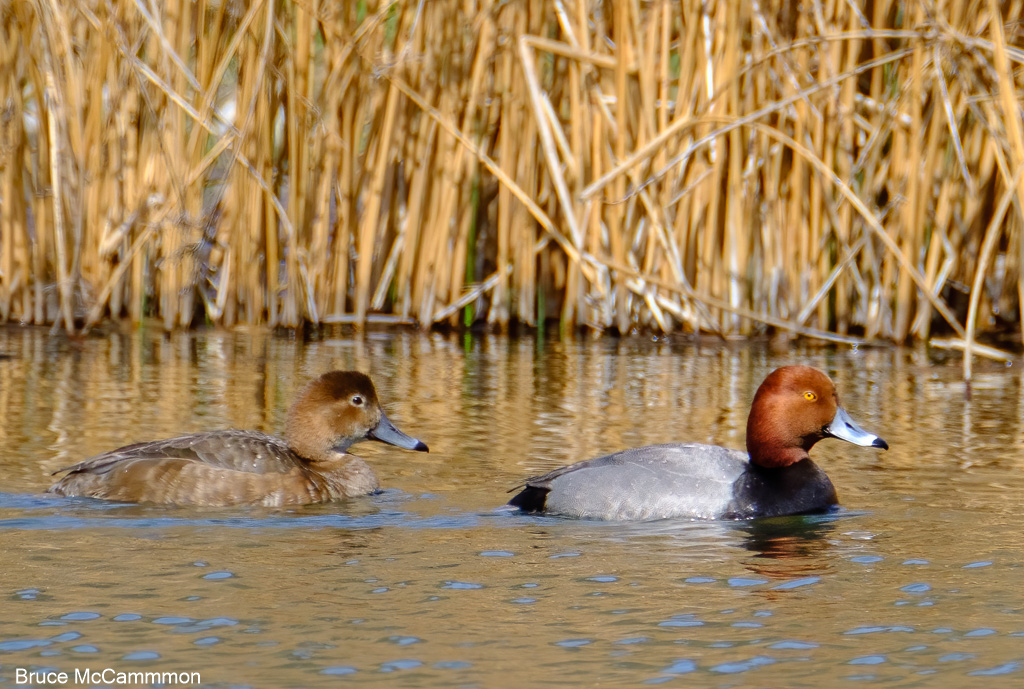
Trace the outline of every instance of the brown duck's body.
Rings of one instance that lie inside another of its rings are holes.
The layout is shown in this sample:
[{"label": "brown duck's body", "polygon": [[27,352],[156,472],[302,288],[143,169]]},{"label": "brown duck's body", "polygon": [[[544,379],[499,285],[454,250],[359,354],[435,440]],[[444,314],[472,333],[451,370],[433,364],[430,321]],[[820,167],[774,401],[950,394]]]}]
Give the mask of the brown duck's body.
[{"label": "brown duck's body", "polygon": [[376,492],[379,488],[377,476],[366,462],[346,451],[351,444],[362,439],[375,439],[412,450],[427,451],[425,444],[398,431],[383,413],[369,378],[357,372],[331,372],[310,383],[290,410],[285,439],[257,431],[227,430],[191,434],[168,439],[134,444],[104,453],[62,470],[65,474],[48,491],[67,496],[83,496],[116,501],[215,506],[247,505],[282,506],[318,503]]},{"label": "brown duck's body", "polygon": [[323,502],[375,492],[380,487],[376,475],[366,462],[354,455],[336,452],[334,458],[315,462],[307,461],[292,451],[282,439],[256,431],[225,430],[130,445],[95,457],[73,466],[49,491],[66,496],[82,495],[116,501],[228,506],[233,505],[285,506]]}]

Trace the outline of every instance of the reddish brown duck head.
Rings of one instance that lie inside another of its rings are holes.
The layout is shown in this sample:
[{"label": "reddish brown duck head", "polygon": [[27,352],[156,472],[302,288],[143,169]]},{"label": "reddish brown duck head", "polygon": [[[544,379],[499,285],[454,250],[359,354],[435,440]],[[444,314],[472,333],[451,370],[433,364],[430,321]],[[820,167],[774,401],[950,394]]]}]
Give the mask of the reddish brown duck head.
[{"label": "reddish brown duck head", "polygon": [[809,450],[822,438],[833,437],[861,446],[889,449],[884,440],[860,428],[840,405],[835,385],[824,372],[808,366],[787,366],[774,370],[760,386],[752,403],[747,426],[746,443],[751,462],[763,467],[776,468],[788,466],[807,458]]}]

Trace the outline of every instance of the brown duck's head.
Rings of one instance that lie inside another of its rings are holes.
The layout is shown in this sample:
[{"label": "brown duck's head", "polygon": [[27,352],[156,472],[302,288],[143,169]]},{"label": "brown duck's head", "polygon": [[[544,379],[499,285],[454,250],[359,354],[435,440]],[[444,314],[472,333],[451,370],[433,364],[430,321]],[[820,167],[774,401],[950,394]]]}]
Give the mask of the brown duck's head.
[{"label": "brown duck's head", "polygon": [[353,443],[366,439],[377,440],[410,450],[428,451],[426,444],[399,431],[389,420],[381,407],[373,383],[367,375],[356,371],[331,371],[310,382],[302,391],[289,410],[285,433],[285,438],[292,450],[308,460],[316,461],[329,458],[335,453],[347,451]]},{"label": "brown duck's head", "polygon": [[768,376],[756,392],[748,418],[746,444],[752,463],[771,468],[788,466],[807,458],[809,450],[820,440],[827,437],[834,437],[858,445],[888,449],[887,443],[879,437],[860,428],[840,405],[835,385],[824,372],[808,366],[786,366],[775,370]]}]

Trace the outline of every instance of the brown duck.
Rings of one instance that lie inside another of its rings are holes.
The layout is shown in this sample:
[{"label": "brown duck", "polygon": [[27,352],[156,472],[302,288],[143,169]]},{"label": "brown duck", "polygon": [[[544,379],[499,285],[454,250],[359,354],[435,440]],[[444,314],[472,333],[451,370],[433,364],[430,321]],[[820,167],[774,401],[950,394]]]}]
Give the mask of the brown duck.
[{"label": "brown duck", "polygon": [[66,473],[48,491],[67,496],[83,496],[116,501],[215,506],[242,505],[278,506],[317,503],[375,492],[380,487],[375,473],[364,460],[347,452],[353,443],[366,439],[377,440],[410,450],[428,451],[426,444],[399,431],[384,414],[370,377],[360,372],[331,371],[307,384],[289,410],[284,439],[258,431],[222,430],[134,444],[102,454],[54,473]]}]

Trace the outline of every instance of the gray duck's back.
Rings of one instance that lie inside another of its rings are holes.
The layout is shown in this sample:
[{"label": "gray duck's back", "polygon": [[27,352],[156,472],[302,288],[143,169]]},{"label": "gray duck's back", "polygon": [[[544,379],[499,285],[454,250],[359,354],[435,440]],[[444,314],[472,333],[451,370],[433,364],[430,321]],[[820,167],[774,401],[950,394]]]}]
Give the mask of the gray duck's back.
[{"label": "gray duck's back", "polygon": [[545,475],[528,480],[525,489],[509,503],[526,511],[574,517],[613,520],[644,520],[678,517],[710,519],[723,517],[733,505],[733,486],[750,466],[745,452],[701,444],[662,444],[630,449],[557,469]]}]

